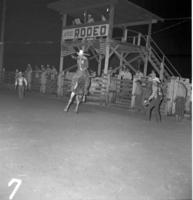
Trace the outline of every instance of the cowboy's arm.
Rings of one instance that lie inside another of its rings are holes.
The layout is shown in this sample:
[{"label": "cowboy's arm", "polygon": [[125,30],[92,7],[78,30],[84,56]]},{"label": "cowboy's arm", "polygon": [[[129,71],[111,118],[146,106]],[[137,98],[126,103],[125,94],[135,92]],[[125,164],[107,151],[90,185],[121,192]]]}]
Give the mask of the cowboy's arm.
[{"label": "cowboy's arm", "polygon": [[25,84],[25,86],[29,85],[27,84],[27,80],[24,78],[23,80]]},{"label": "cowboy's arm", "polygon": [[18,84],[18,80],[16,78],[15,83],[15,88],[16,88]]},{"label": "cowboy's arm", "polygon": [[17,78],[15,81],[15,86],[17,86]]},{"label": "cowboy's arm", "polygon": [[152,93],[149,98],[148,100],[150,101],[152,99],[156,96],[157,89],[154,87],[153,86]]}]

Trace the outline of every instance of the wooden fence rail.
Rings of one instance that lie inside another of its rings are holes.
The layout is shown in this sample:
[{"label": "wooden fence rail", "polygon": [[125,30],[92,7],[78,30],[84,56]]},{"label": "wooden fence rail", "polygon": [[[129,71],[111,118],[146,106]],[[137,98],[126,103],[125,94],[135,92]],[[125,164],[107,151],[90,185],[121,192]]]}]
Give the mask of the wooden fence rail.
[{"label": "wooden fence rail", "polygon": [[[87,97],[87,101],[96,103],[102,105],[120,105],[126,107],[127,109],[135,107],[135,88],[136,80],[130,81],[132,80],[119,80],[119,79],[106,76],[101,77],[97,77],[91,78],[91,83],[89,91],[89,95]],[[0,87],[2,87],[10,89],[14,89],[15,77],[15,73],[6,71],[7,72],[0,73]],[[169,83],[165,83],[164,92],[164,99],[161,108],[162,113],[167,114],[171,113],[168,105],[168,101],[171,101],[171,97],[169,97],[170,91]],[[48,76],[46,84],[46,94],[58,96],[58,90],[57,79],[51,80]],[[32,74],[31,91],[39,93],[40,91],[41,82],[40,79],[40,73],[38,78],[36,72],[33,72]],[[62,98],[69,97],[71,88],[71,78],[64,78],[63,82],[62,93]],[[145,88],[148,81],[147,78],[142,79],[143,90],[147,89]]]}]

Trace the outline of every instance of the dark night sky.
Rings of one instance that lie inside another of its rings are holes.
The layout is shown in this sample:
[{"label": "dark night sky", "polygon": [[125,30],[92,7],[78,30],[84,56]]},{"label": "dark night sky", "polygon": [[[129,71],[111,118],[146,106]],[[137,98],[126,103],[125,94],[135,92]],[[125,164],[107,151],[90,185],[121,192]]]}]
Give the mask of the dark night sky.
[{"label": "dark night sky", "polygon": [[[5,63],[8,69],[23,66],[27,63],[38,64],[44,64],[49,63],[58,65],[60,48],[61,21],[58,13],[47,8],[47,4],[55,0],[7,0],[6,23],[5,39],[6,43],[5,54]],[[178,69],[182,73],[184,77],[190,77],[191,71],[191,19],[185,21],[181,20],[161,22],[153,26],[152,35],[153,38]],[[130,0],[138,5],[145,8],[163,18],[168,18],[191,17],[191,1],[189,0],[182,1],[170,0]],[[158,31],[164,28],[179,22],[183,22],[182,23],[164,31]],[[46,41],[53,41],[53,44],[38,44],[37,41],[45,42]],[[32,42],[31,44],[23,44],[27,41]],[[0,0],[0,7],[2,10],[2,0]]]}]

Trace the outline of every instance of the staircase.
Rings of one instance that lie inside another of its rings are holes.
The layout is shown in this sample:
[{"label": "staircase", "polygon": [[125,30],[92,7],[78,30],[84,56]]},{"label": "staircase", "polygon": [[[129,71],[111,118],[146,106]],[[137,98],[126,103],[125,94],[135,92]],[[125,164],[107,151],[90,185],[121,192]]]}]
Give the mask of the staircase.
[{"label": "staircase", "polygon": [[[180,73],[179,73],[171,62],[163,52],[158,46],[155,41],[151,38],[150,37],[149,50],[146,48],[142,50],[142,52],[144,56],[148,53],[148,60],[149,62],[152,66],[155,71],[159,74],[162,67],[164,69],[163,78],[165,80],[166,80],[173,76],[181,77]],[[145,40],[147,43],[147,38],[143,37]]]},{"label": "staircase", "polygon": [[[134,30],[127,29],[127,34],[125,39],[121,38],[114,38],[115,41],[121,41],[121,45],[123,49],[124,45],[128,51],[132,54],[136,52],[137,52],[144,62],[145,63],[146,58],[148,55],[148,62],[157,73],[160,74],[160,70],[163,69],[164,73],[163,74],[163,79],[168,79],[172,76],[174,76],[181,77],[180,73],[179,73],[167,57],[152,38],[141,34],[141,33]],[[149,38],[149,43],[148,41]]]}]

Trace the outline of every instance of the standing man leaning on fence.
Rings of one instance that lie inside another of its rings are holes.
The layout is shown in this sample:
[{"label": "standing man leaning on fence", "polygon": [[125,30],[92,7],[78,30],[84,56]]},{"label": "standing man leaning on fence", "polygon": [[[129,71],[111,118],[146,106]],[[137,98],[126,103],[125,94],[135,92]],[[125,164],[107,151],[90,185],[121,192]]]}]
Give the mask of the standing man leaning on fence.
[{"label": "standing man leaning on fence", "polygon": [[15,81],[15,89],[19,90],[18,91],[18,95],[20,99],[23,99],[24,95],[25,89],[27,86],[27,80],[23,77],[22,72],[19,72]]},{"label": "standing man leaning on fence", "polygon": [[41,71],[39,67],[37,66],[39,65],[35,65],[35,78],[38,79],[39,79]]},{"label": "standing man leaning on fence", "polygon": [[183,120],[184,116],[185,108],[185,104],[187,99],[187,95],[188,91],[186,86],[182,81],[178,80],[177,83],[177,88],[175,100],[174,99],[175,105],[175,116],[177,121],[179,121]]},{"label": "standing man leaning on fence", "polygon": [[52,66],[51,69],[51,80],[55,80],[57,76],[58,73],[56,68],[54,67],[56,66]]},{"label": "standing man leaning on fence", "polygon": [[41,83],[40,88],[40,93],[45,94],[46,92],[46,88],[47,76],[47,72],[43,67],[42,70],[40,81],[40,85]]},{"label": "standing man leaning on fence", "polygon": [[27,90],[29,90],[30,92],[31,88],[32,74],[32,69],[31,64],[28,64],[25,72],[25,76],[27,80],[28,83]]}]

